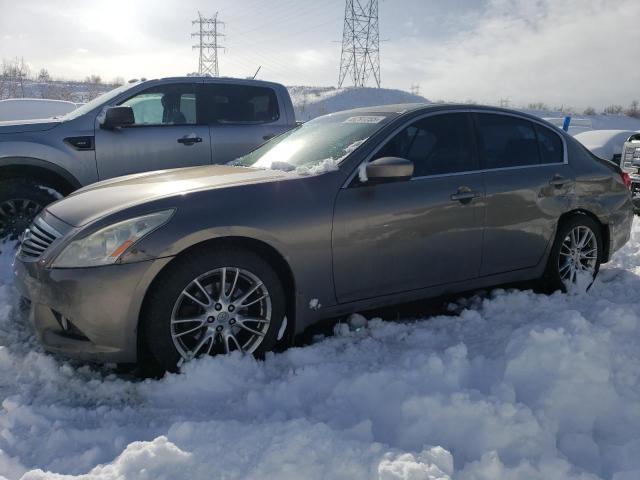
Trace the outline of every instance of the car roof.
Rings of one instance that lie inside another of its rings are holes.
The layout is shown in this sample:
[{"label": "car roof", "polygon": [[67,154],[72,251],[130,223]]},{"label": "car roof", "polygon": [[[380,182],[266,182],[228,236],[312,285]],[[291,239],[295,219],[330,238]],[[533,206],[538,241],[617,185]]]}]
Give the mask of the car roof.
[{"label": "car roof", "polygon": [[372,115],[379,114],[394,114],[398,117],[410,114],[423,113],[442,111],[465,111],[482,112],[514,115],[532,120],[538,123],[546,124],[548,127],[552,127],[558,131],[563,131],[542,118],[523,111],[486,105],[449,103],[409,103],[405,104],[397,104],[363,107],[336,112],[340,114]]},{"label": "car roof", "polygon": [[191,76],[180,76],[166,77],[151,79],[146,79],[142,82],[156,82],[160,83],[167,82],[198,82],[203,81],[210,83],[220,83],[231,82],[235,84],[272,86],[282,87],[282,85],[278,83],[265,80],[248,78],[222,77],[213,77],[205,75],[195,75]]}]

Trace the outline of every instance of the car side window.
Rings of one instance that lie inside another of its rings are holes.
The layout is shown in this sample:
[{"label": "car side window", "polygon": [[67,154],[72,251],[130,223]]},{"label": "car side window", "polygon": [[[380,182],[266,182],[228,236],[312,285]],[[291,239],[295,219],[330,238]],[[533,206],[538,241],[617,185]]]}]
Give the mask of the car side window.
[{"label": "car side window", "polygon": [[205,103],[208,112],[208,116],[213,123],[228,124],[257,124],[274,122],[278,120],[280,115],[276,93],[272,88],[247,85],[220,84],[216,83],[207,85],[208,93]]},{"label": "car side window", "polygon": [[163,85],[146,90],[121,103],[120,106],[128,106],[132,108],[135,120],[134,125],[144,125],[148,126],[159,125],[193,125],[197,123],[195,86],[185,85]]},{"label": "car side window", "polygon": [[540,157],[536,135],[533,124],[527,120],[507,115],[480,113],[476,115],[477,123],[479,148],[484,168],[489,169],[536,165],[540,164]]},{"label": "car side window", "polygon": [[404,129],[393,137],[377,154],[375,158],[388,157],[398,157],[410,160],[414,163],[414,177],[418,177],[476,170],[479,168],[476,157],[473,153],[472,134],[470,119],[467,113],[451,113],[431,116],[417,121]]},{"label": "car side window", "polygon": [[545,164],[552,163],[562,163],[564,159],[563,143],[559,135],[547,128],[540,125],[535,125],[536,132],[540,149],[541,163]]}]

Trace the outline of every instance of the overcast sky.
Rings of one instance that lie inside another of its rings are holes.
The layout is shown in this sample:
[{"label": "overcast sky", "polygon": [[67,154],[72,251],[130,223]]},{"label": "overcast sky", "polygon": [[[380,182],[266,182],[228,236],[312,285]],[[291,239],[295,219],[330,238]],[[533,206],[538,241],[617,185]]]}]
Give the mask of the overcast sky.
[{"label": "overcast sky", "polygon": [[[582,108],[591,105],[597,108],[614,103],[626,105],[640,97],[640,0],[380,0],[381,74],[383,87],[409,90],[412,83],[419,83],[421,95],[433,100],[495,102],[508,97],[514,106],[540,101],[552,106],[567,105]],[[219,18],[226,22],[222,44],[227,48],[220,55],[220,72],[226,76],[249,76],[262,64],[259,77],[292,85],[336,86],[337,82],[345,0],[40,0],[0,0],[0,58],[24,57],[34,71],[47,67],[52,76],[81,79],[95,73],[106,79],[183,75],[197,70],[197,55],[191,48],[192,21],[200,9],[206,16],[219,11]]]}]

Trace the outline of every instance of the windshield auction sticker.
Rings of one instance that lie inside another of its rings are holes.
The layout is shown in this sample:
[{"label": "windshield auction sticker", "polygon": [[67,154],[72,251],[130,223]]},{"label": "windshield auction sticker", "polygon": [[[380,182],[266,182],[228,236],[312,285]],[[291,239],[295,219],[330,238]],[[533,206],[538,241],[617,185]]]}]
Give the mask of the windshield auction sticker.
[{"label": "windshield auction sticker", "polygon": [[382,121],[387,117],[384,116],[353,116],[355,117],[350,117],[346,119],[343,123],[348,123],[369,124],[376,124]]}]

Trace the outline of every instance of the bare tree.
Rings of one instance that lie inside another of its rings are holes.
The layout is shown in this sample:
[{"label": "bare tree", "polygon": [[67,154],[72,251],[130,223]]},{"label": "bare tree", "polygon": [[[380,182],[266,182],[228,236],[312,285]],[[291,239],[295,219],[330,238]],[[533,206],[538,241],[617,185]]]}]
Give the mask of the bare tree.
[{"label": "bare tree", "polygon": [[49,73],[46,69],[42,68],[38,73],[36,79],[41,98],[50,98],[51,96],[50,89],[51,77]]},{"label": "bare tree", "polygon": [[623,108],[621,105],[617,105],[613,104],[615,105],[611,105],[604,108],[603,113],[610,115],[618,115],[622,113],[623,112]]},{"label": "bare tree", "polygon": [[596,115],[596,112],[594,108],[590,106],[588,106],[583,112],[584,115]]},{"label": "bare tree", "polygon": [[547,105],[543,102],[532,102],[534,103],[529,103],[527,108],[530,110],[539,111],[546,111],[549,109]]},{"label": "bare tree", "polygon": [[635,100],[631,102],[630,106],[625,112],[626,115],[635,118],[640,118],[640,102],[637,100]]},{"label": "bare tree", "polygon": [[93,74],[86,77],[85,82],[88,88],[87,92],[88,100],[91,100],[95,98],[100,95],[101,91],[102,81],[101,76]]}]

